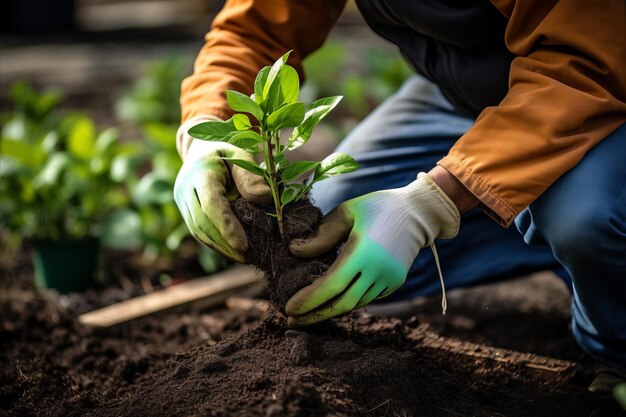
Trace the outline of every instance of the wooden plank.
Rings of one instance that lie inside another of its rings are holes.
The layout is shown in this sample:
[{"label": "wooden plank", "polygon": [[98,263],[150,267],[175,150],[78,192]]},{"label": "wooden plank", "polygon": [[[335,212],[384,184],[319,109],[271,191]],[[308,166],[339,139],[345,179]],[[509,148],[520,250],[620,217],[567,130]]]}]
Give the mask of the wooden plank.
[{"label": "wooden plank", "polygon": [[269,301],[258,299],[254,299],[247,297],[241,297],[237,295],[233,295],[225,300],[226,307],[232,310],[238,310],[249,311],[256,310],[262,313],[266,311],[269,307]]},{"label": "wooden plank", "polygon": [[109,327],[144,316],[190,303],[200,303],[205,307],[220,304],[233,294],[259,282],[255,268],[248,266],[236,266],[225,271],[205,277],[195,279],[141,296],[127,300],[80,315],[78,320],[81,324],[99,327]]},{"label": "wooden plank", "polygon": [[489,361],[522,366],[539,377],[545,380],[566,380],[572,377],[576,371],[576,363],[529,353],[524,353],[516,351],[463,341],[457,339],[442,337],[430,331],[420,333],[417,339],[422,346],[430,348],[444,350],[449,352],[472,357],[477,360],[485,361]]}]

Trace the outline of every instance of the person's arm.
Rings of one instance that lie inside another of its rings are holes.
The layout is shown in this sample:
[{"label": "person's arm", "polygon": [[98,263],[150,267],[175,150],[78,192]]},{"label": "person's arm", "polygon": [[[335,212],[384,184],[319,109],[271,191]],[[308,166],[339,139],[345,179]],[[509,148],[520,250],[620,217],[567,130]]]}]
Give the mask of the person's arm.
[{"label": "person's arm", "polygon": [[485,109],[472,127],[438,164],[455,177],[479,200],[488,213],[505,226],[510,224],[517,215],[562,175],[576,165],[593,146],[626,121],[626,3],[622,0],[591,1],[587,0],[530,0],[524,1],[492,0],[493,4],[509,19],[505,40],[508,48],[518,56],[511,64],[509,92],[498,106]]},{"label": "person's arm", "polygon": [[460,181],[441,166],[436,166],[427,173],[433,180],[455,205],[460,214],[462,214],[477,206],[480,202]]}]

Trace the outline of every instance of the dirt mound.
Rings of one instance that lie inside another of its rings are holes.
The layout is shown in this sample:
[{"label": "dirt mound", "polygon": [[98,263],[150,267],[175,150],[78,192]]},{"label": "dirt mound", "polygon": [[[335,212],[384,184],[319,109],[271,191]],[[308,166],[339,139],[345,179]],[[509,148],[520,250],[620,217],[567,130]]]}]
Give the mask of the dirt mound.
[{"label": "dirt mound", "polygon": [[263,271],[268,284],[268,290],[270,299],[282,312],[288,299],[300,289],[309,284],[324,273],[336,258],[336,250],[331,251],[317,258],[305,260],[291,255],[288,249],[288,242],[295,238],[299,238],[307,236],[314,232],[322,217],[321,211],[306,199],[287,205],[284,212],[284,226],[285,240],[281,239],[275,219],[266,213],[274,213],[274,206],[257,206],[240,197],[232,204],[233,210],[241,222],[249,238],[250,247],[246,257],[246,263],[256,266]]},{"label": "dirt mound", "polygon": [[480,361],[464,355],[430,347],[425,341],[433,333],[415,320],[402,321],[355,315],[309,328],[304,332],[285,329],[283,316],[276,313],[259,322],[259,313],[223,310],[197,316],[186,314],[169,314],[141,319],[114,329],[91,330],[77,324],[72,315],[63,313],[49,303],[33,295],[25,302],[13,294],[14,299],[0,299],[0,414],[20,416],[171,416],[175,415],[232,416],[495,416],[619,416],[616,405],[608,398],[590,394],[576,379],[546,382],[519,365]]},{"label": "dirt mound", "polygon": [[419,346],[420,334],[427,331],[423,326],[415,328],[416,322],[403,323],[397,320],[384,320],[354,316],[312,328],[304,332],[286,329],[281,315],[274,315],[255,329],[237,338],[225,341],[212,347],[198,347],[172,358],[163,370],[141,384],[132,397],[99,409],[94,415],[123,415],[142,416],[165,415],[242,416],[446,416],[461,415],[484,416],[568,416],[611,415],[612,409],[581,387],[541,382],[513,366],[478,364],[466,357]]},{"label": "dirt mound", "polygon": [[79,325],[73,313],[60,311],[54,304],[30,291],[6,291],[0,288],[0,415],[48,415],[52,416],[85,415],[85,411],[112,400],[127,397],[137,385],[165,366],[167,361],[176,353],[201,344],[214,345],[225,338],[239,334],[258,323],[260,313],[253,311],[247,312],[217,311],[210,315],[196,315],[173,313],[149,317],[108,329],[93,329]]},{"label": "dirt mound", "polygon": [[[272,309],[263,320],[258,312],[221,310],[188,314],[170,313],[141,319],[110,329],[89,329],[78,324],[72,312],[63,312],[31,291],[13,293],[5,299],[0,293],[0,414],[22,416],[248,416],[271,417],[294,416],[508,416],[615,416],[620,412],[609,398],[591,394],[577,379],[544,379],[530,372],[521,362],[504,363],[464,354],[462,348],[475,348],[457,340],[458,350],[443,349],[427,341],[437,337],[416,319],[402,321],[354,314],[301,330],[288,329],[280,309]],[[323,273],[334,260],[334,251],[318,259],[305,261],[292,257],[263,209],[240,201],[233,203],[252,242],[249,260],[267,273],[271,298],[280,307],[294,292]],[[285,227],[288,238],[301,237],[313,232],[322,215],[309,202],[300,202],[287,209]]]}]

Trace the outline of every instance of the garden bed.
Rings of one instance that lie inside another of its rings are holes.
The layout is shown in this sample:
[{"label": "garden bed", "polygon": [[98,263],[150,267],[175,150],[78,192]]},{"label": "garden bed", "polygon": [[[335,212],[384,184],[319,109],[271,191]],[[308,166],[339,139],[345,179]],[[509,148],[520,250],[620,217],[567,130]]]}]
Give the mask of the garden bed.
[{"label": "garden bed", "polygon": [[591,394],[584,388],[589,379],[566,362],[525,355],[438,336],[416,318],[404,320],[378,318],[359,314],[301,331],[286,329],[281,315],[269,310],[264,313],[254,308],[168,313],[147,317],[109,329],[93,329],[79,325],[75,313],[58,309],[58,297],[43,298],[32,290],[13,287],[2,291],[0,341],[0,405],[10,415],[105,415],[326,416],[466,416],[617,416],[619,411],[609,398]]}]

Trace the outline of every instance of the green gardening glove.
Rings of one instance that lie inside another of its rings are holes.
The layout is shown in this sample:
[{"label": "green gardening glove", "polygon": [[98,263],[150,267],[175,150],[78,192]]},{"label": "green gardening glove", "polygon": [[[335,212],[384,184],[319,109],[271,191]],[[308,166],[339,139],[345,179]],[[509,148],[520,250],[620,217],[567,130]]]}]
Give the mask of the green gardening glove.
[{"label": "green gardening glove", "polygon": [[409,269],[421,248],[432,245],[436,238],[452,238],[457,234],[460,220],[459,212],[453,203],[427,174],[421,172],[415,181],[405,187],[375,192],[347,201],[336,208],[325,217],[314,236],[307,239],[293,240],[290,245],[291,252],[298,257],[309,258],[320,255],[345,241],[337,259],[324,275],[308,286],[297,292],[287,303],[288,325],[295,327],[313,324],[364,306],[377,299],[389,295],[403,284]]},{"label": "green gardening glove", "polygon": [[177,141],[179,152],[184,161],[176,179],[174,190],[175,201],[192,235],[200,241],[229,259],[242,263],[248,247],[248,239],[242,226],[232,211],[228,200],[233,200],[239,195],[256,204],[264,204],[271,201],[271,192],[264,179],[237,166],[225,162],[222,157],[238,158],[253,161],[249,153],[225,142],[212,142],[193,139],[186,134],[187,129],[201,120],[195,120],[180,127]]}]

